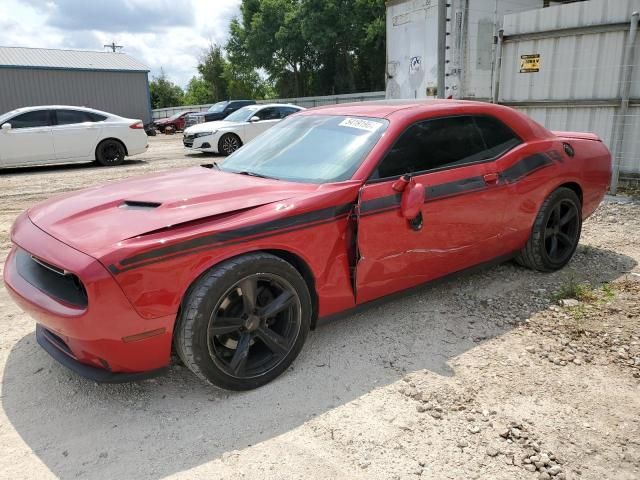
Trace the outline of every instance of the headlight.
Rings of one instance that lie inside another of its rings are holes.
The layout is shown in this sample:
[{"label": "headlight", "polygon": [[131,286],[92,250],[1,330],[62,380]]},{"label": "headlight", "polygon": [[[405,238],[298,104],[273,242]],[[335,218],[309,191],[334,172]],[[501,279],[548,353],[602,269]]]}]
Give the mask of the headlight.
[{"label": "headlight", "polygon": [[208,132],[199,132],[194,134],[194,138],[204,137],[205,136],[209,136],[216,132],[214,131],[210,131]]}]

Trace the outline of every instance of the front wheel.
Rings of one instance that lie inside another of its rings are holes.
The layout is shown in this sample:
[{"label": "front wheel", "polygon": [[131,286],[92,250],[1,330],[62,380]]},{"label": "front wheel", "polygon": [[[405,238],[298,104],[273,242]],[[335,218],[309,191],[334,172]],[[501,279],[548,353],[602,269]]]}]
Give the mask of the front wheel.
[{"label": "front wheel", "polygon": [[197,280],[186,297],[177,323],[174,340],[176,352],[184,363],[199,377],[222,388],[233,390],[249,390],[266,384],[286,370],[300,352],[309,331],[311,315],[311,299],[306,283],[300,274],[291,264],[273,255],[262,253],[255,253],[233,259],[214,267]]},{"label": "front wheel", "polygon": [[558,270],[566,265],[572,257],[577,247],[580,238],[582,223],[582,208],[580,200],[574,191],[565,187],[561,187],[556,190],[545,200],[536,217],[530,236],[526,245],[516,256],[516,261],[522,265],[532,269],[547,272]]},{"label": "front wheel", "polygon": [[220,138],[218,146],[218,151],[223,155],[227,156],[234,152],[242,146],[242,142],[238,136],[231,133],[227,133]]},{"label": "front wheel", "polygon": [[111,140],[106,140],[99,144],[96,150],[96,159],[102,166],[114,166],[122,164],[125,158],[126,152],[123,144],[116,140],[110,139]]}]

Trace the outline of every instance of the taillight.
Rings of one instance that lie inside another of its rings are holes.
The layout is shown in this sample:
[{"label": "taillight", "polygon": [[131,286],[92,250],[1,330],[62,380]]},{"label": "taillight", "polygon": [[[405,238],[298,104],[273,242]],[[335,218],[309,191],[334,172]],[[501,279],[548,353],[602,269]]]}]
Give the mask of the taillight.
[{"label": "taillight", "polygon": [[144,125],[142,121],[138,121],[130,125],[129,128],[134,129],[143,129],[144,127]]}]

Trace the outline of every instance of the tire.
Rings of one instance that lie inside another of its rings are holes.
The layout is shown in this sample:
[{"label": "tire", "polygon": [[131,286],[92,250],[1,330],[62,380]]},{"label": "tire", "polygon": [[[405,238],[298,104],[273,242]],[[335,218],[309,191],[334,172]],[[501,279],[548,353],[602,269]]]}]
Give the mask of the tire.
[{"label": "tire", "polygon": [[187,367],[200,378],[219,387],[230,390],[250,390],[261,386],[276,378],[287,369],[300,352],[308,334],[312,312],[312,302],[306,283],[300,274],[292,265],[278,257],[264,253],[253,253],[229,260],[214,267],[201,276],[192,286],[185,297],[176,325],[174,336],[175,351]]},{"label": "tire", "polygon": [[530,236],[525,246],[515,257],[516,262],[531,269],[546,272],[554,271],[563,267],[571,260],[579,242],[582,224],[582,206],[580,200],[574,191],[568,188],[562,187],[554,191],[543,203],[535,219]]},{"label": "tire", "polygon": [[96,149],[96,159],[98,163],[104,166],[116,166],[122,164],[126,155],[126,151],[124,146],[120,141],[113,139],[108,139],[99,144]]},{"label": "tire", "polygon": [[240,138],[236,135],[231,133],[227,133],[221,137],[218,143],[218,152],[225,156],[229,155],[238,149],[242,146],[242,142]]}]

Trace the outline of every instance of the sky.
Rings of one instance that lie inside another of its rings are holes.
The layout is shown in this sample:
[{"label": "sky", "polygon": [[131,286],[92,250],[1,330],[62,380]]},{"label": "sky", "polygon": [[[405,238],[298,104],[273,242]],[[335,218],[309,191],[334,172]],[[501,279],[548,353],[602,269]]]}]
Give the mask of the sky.
[{"label": "sky", "polygon": [[229,21],[239,13],[240,0],[8,0],[0,0],[0,46],[12,46],[93,50],[104,51],[103,45],[113,42],[124,47],[122,51],[149,66],[152,75],[158,75],[161,67],[169,78],[184,88],[191,77],[197,74],[198,59],[203,51],[211,42],[223,44],[227,40]]}]

